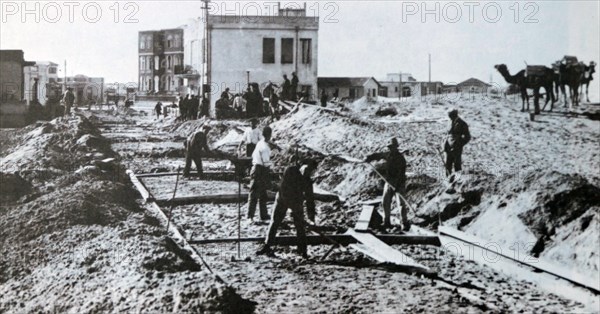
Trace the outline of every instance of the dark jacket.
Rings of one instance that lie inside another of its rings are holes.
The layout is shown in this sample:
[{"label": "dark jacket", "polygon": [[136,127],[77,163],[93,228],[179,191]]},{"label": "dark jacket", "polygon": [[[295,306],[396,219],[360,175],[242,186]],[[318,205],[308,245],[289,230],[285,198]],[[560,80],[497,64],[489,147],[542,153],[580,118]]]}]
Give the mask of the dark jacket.
[{"label": "dark jacket", "polygon": [[65,95],[65,96],[64,100],[67,105],[73,105],[75,98],[74,93],[71,91],[67,91]]},{"label": "dark jacket", "polygon": [[185,145],[189,152],[194,154],[198,154],[202,152],[203,149],[206,152],[210,152],[210,150],[207,144],[207,138],[206,134],[202,131],[197,131],[189,136],[185,143]]},{"label": "dark jacket", "polygon": [[448,135],[444,149],[445,151],[449,151],[453,150],[460,149],[469,142],[471,138],[468,126],[461,118],[457,118],[453,121],[452,121],[450,130],[448,131]]},{"label": "dark jacket", "polygon": [[382,159],[386,161],[385,170],[382,174],[386,179],[390,183],[395,187],[399,184],[405,183],[406,179],[406,169],[407,165],[406,160],[402,153],[395,148],[385,152],[375,153],[367,157],[366,160],[368,162]]},{"label": "dark jacket", "polygon": [[302,174],[299,166],[289,166],[284,172],[279,191],[280,198],[284,201],[287,206],[302,206],[304,200],[306,201],[307,211],[313,211],[314,213],[315,206],[313,190],[313,183],[310,177],[308,177]]}]

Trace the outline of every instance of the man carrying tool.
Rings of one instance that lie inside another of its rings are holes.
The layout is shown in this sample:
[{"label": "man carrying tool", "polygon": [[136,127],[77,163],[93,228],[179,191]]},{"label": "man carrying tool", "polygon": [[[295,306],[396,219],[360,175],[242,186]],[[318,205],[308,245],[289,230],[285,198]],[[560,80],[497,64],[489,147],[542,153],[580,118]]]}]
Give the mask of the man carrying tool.
[{"label": "man carrying tool", "polygon": [[270,182],[270,172],[271,162],[270,158],[271,154],[270,142],[272,131],[270,127],[266,126],[263,130],[263,137],[257,144],[252,154],[252,168],[250,174],[251,180],[249,189],[248,206],[248,218],[253,220],[256,209],[257,203],[259,203],[260,215],[260,219],[264,221],[270,219],[267,210],[267,189]]},{"label": "man carrying tool", "polygon": [[316,161],[308,159],[301,165],[294,165],[287,168],[284,172],[282,180],[275,200],[274,207],[264,246],[256,254],[272,254],[271,248],[276,236],[277,230],[285,218],[288,208],[291,209],[291,213],[296,230],[298,241],[298,254],[307,259],[307,248],[303,205],[306,201],[307,213],[309,220],[314,221],[315,217],[315,206],[313,190],[313,183],[311,177],[317,165]]},{"label": "man carrying tool", "polygon": [[410,227],[407,216],[408,207],[404,200],[406,179],[406,160],[402,153],[398,150],[398,142],[395,137],[390,140],[390,144],[388,145],[389,151],[385,152],[376,153],[368,156],[364,161],[368,163],[372,161],[384,159],[386,162],[386,170],[384,174],[380,174],[384,179],[385,183],[382,200],[382,205],[384,212],[384,228],[391,228],[391,205],[394,194],[396,195],[401,209],[401,214],[404,231],[408,231]]},{"label": "man carrying tool", "polygon": [[444,150],[446,154],[446,160],[445,164],[448,177],[452,172],[452,168],[456,173],[462,170],[461,164],[462,160],[462,152],[463,148],[471,139],[468,126],[462,119],[458,117],[458,109],[449,109],[448,114],[451,121],[451,126],[444,144]]},{"label": "man carrying tool", "polygon": [[203,152],[206,153],[211,153],[207,143],[207,135],[210,130],[210,126],[204,124],[200,130],[190,135],[184,143],[186,150],[186,162],[184,170],[183,177],[189,177],[192,159],[196,165],[198,176],[202,176],[203,173],[202,160],[201,156]]}]

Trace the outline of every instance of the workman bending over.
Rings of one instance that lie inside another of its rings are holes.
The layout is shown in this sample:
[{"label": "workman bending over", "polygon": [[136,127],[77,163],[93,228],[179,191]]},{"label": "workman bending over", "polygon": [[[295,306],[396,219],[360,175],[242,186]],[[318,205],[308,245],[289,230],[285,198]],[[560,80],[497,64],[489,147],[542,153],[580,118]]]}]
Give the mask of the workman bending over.
[{"label": "workman bending over", "polygon": [[291,209],[291,213],[296,230],[298,241],[298,252],[302,257],[307,258],[307,249],[305,227],[303,204],[306,203],[308,220],[315,222],[315,206],[313,190],[313,182],[311,178],[317,164],[314,160],[308,160],[304,161],[303,165],[296,165],[288,167],[284,172],[282,180],[275,200],[274,207],[265,243],[265,245],[256,253],[261,254],[267,254],[271,253],[270,247],[273,243],[276,236],[277,230],[284,219],[288,209]]},{"label": "workman bending over", "polygon": [[203,173],[202,160],[201,156],[204,150],[204,154],[211,153],[207,143],[207,136],[211,126],[203,125],[200,131],[198,131],[190,135],[184,143],[186,150],[186,162],[183,175],[185,177],[189,177],[192,159],[196,165],[198,176],[202,176]]},{"label": "workman bending over", "polygon": [[401,207],[401,214],[404,232],[410,230],[410,224],[407,217],[407,205],[404,200],[406,180],[406,160],[402,153],[398,150],[398,142],[396,138],[392,138],[388,146],[389,150],[385,152],[376,153],[368,156],[365,161],[368,162],[385,159],[386,163],[385,165],[386,171],[380,175],[384,176],[385,183],[382,200],[382,205],[384,212],[384,228],[391,228],[391,203],[395,194]]}]

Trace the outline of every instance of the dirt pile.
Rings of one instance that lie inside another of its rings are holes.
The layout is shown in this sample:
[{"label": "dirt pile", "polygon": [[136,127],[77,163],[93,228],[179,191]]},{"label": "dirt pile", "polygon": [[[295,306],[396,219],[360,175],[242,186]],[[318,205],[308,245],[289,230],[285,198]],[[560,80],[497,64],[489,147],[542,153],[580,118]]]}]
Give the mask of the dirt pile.
[{"label": "dirt pile", "polygon": [[[107,141],[85,117],[79,115],[66,121],[55,120],[36,124],[20,134],[13,132],[12,144],[2,159],[2,204],[0,211],[0,312],[95,312],[99,311],[174,312],[191,311],[250,312],[255,304],[242,298],[198,265],[189,263],[181,253],[165,241],[163,228],[155,218],[147,215],[135,200],[138,196],[129,183],[128,178]],[[4,182],[12,183],[6,187]]]}]

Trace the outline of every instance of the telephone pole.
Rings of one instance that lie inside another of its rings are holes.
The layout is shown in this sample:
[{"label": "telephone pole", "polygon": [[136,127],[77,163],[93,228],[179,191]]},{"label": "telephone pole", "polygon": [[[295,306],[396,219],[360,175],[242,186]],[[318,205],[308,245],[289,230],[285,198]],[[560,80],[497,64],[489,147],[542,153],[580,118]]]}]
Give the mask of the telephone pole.
[{"label": "telephone pole", "polygon": [[431,83],[431,55],[429,52],[429,58],[428,62],[429,66],[429,83]]}]

